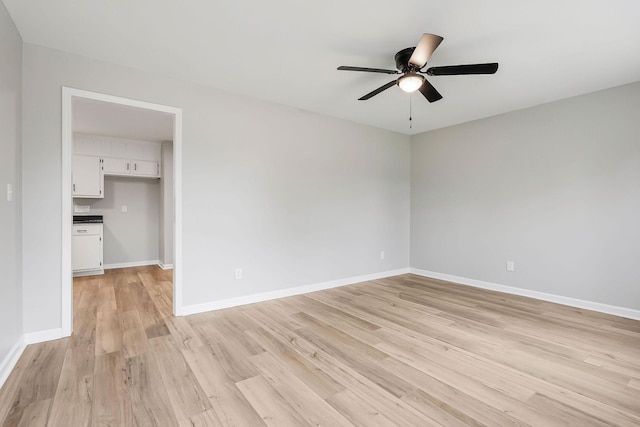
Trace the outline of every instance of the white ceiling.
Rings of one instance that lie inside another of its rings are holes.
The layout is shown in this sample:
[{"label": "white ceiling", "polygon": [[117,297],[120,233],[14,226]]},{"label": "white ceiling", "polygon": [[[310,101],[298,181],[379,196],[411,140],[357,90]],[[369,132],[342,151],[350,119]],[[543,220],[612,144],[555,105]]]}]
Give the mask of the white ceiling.
[{"label": "white ceiling", "polygon": [[[385,0],[327,0],[311,2],[296,0],[193,0],[186,2],[170,0],[56,0],[3,0],[24,41],[217,88],[404,133],[412,134],[640,80],[640,2],[635,0],[541,0],[533,1],[493,0]],[[415,45],[424,31],[445,37],[428,64],[433,66],[483,62],[500,62],[498,73],[491,76],[438,76],[429,79],[445,98],[431,105],[418,94],[413,95],[413,129],[408,129],[409,97],[395,86],[366,102],[356,99],[392,79],[389,75],[336,71],[338,65],[394,68],[394,52]]]},{"label": "white ceiling", "polygon": [[74,98],[72,106],[73,116],[72,120],[74,133],[80,133],[159,142],[173,140],[173,115],[168,113],[82,98]]}]

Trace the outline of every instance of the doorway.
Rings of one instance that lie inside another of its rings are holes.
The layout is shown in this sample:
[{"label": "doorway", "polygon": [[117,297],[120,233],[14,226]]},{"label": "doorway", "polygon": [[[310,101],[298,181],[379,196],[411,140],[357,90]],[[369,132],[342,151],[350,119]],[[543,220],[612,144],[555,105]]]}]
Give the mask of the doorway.
[{"label": "doorway", "polygon": [[163,239],[163,244],[173,244],[173,314],[177,316],[181,315],[182,303],[182,278],[181,274],[182,262],[182,193],[181,189],[182,141],[182,110],[178,108],[156,104],[71,88],[63,87],[62,94],[62,234],[62,294],[61,309],[62,316],[61,323],[63,336],[70,336],[73,328],[73,285],[72,262],[72,226],[73,206],[72,183],[72,162],[74,131],[74,104],[80,101],[96,101],[135,110],[141,113],[148,114],[158,113],[172,118],[173,126],[172,132],[173,212],[173,234]]}]

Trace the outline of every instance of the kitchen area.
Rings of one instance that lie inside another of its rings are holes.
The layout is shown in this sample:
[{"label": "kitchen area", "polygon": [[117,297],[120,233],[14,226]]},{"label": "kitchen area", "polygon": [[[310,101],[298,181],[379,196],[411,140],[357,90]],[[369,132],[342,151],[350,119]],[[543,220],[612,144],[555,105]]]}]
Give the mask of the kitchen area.
[{"label": "kitchen area", "polygon": [[163,113],[88,99],[74,100],[73,111],[72,179],[73,215],[72,238],[72,262],[73,276],[103,274],[106,269],[151,265],[166,269],[173,268],[173,147],[172,143],[173,127],[172,117]]}]

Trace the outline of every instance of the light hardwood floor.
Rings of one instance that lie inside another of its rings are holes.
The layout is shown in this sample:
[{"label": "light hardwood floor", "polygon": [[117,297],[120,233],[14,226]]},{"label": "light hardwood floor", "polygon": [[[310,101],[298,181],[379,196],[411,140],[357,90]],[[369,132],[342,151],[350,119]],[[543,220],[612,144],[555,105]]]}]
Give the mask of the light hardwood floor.
[{"label": "light hardwood floor", "polygon": [[5,426],[264,426],[416,426],[511,425],[562,426],[640,426],[640,322],[534,300],[407,275],[241,307],[179,318],[171,316],[171,276],[156,267],[111,270],[103,276],[75,279],[74,335],[69,338],[28,346],[0,393],[0,423]]}]

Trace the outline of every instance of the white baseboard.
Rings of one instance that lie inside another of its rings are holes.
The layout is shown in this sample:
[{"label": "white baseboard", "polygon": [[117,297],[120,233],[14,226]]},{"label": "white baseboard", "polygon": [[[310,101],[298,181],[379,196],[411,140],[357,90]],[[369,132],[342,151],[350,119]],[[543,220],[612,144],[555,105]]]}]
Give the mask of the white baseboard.
[{"label": "white baseboard", "polygon": [[89,270],[87,271],[79,271],[73,272],[73,277],[93,276],[94,275],[102,275],[104,274],[104,270]]},{"label": "white baseboard", "polygon": [[520,288],[503,285],[457,276],[418,269],[410,268],[410,273],[422,276],[471,286],[510,294],[528,297],[536,299],[599,312],[632,319],[640,320],[640,310],[621,307],[552,294]]},{"label": "white baseboard", "polygon": [[161,264],[160,260],[143,260],[145,261],[140,261],[121,263],[105,264],[104,267],[105,270],[110,269],[120,268],[135,267],[147,266],[152,265],[156,265],[160,266]]},{"label": "white baseboard", "polygon": [[48,330],[33,332],[24,334],[24,341],[26,345],[33,344],[53,340],[59,339],[64,337],[62,330],[62,328],[57,328]]},{"label": "white baseboard", "polygon": [[12,371],[23,352],[26,347],[26,344],[22,336],[15,345],[11,349],[9,352],[0,363],[0,388],[2,387]]},{"label": "white baseboard", "polygon": [[158,264],[157,264],[160,268],[164,270],[168,270],[173,269],[173,264],[163,264],[162,262],[158,261]]},{"label": "white baseboard", "polygon": [[404,269],[394,270],[342,279],[295,287],[255,294],[239,297],[199,304],[190,305],[181,307],[178,311],[178,315],[182,316],[250,304],[285,297],[309,293],[372,280],[409,273],[409,268]]}]

